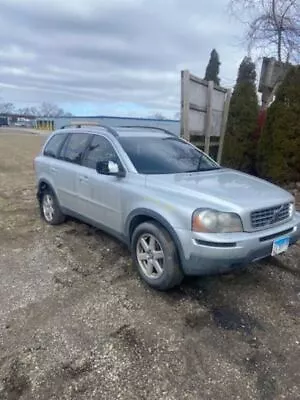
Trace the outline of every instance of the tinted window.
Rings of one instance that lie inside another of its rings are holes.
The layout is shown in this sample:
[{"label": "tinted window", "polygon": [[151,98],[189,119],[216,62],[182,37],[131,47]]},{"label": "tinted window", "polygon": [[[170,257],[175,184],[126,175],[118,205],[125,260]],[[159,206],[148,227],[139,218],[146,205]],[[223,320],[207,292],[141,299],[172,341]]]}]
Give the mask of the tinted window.
[{"label": "tinted window", "polygon": [[58,156],[61,146],[63,143],[66,137],[66,134],[56,134],[50,139],[46,146],[44,151],[44,155],[47,156],[56,158]]},{"label": "tinted window", "polygon": [[105,137],[101,136],[95,135],[89,145],[83,163],[87,167],[95,169],[96,167],[96,163],[100,161],[111,161],[118,162],[118,157],[112,145]]},{"label": "tinted window", "polygon": [[148,174],[169,174],[174,173],[195,172],[220,168],[215,162],[211,160],[203,153],[194,148],[192,145],[177,138],[171,137],[124,137],[119,139],[121,144],[139,173]]},{"label": "tinted window", "polygon": [[79,164],[80,163],[87,144],[88,138],[89,140],[89,135],[85,133],[73,133],[67,141],[62,151],[62,156],[61,158],[66,161]]}]

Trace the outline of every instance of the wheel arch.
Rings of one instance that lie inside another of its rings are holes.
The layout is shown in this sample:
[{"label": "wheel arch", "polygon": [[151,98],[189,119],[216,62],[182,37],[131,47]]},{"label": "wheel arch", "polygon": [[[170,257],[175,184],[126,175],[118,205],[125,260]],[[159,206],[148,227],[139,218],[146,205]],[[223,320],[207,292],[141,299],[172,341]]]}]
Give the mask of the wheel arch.
[{"label": "wheel arch", "polygon": [[125,226],[125,234],[128,239],[128,243],[131,248],[132,235],[136,227],[142,223],[148,221],[152,221],[157,223],[163,227],[169,234],[174,242],[177,249],[180,262],[182,265],[184,254],[182,246],[178,236],[176,232],[170,223],[160,214],[154,211],[144,208],[140,208],[131,212],[127,218]]},{"label": "wheel arch", "polygon": [[54,194],[57,197],[56,193],[53,187],[50,182],[46,179],[40,179],[38,183],[37,192],[37,197],[39,201],[41,201],[41,197],[43,192],[47,189],[50,189]]}]

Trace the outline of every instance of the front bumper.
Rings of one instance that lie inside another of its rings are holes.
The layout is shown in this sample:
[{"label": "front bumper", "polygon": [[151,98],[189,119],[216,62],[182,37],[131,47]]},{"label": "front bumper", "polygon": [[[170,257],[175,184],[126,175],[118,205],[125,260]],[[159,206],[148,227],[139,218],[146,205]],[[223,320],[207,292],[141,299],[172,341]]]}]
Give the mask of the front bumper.
[{"label": "front bumper", "polygon": [[186,275],[205,275],[225,272],[238,268],[267,257],[271,255],[273,243],[275,239],[288,236],[290,239],[290,246],[296,243],[300,236],[300,213],[296,213],[293,219],[279,226],[262,231],[219,234],[211,234],[197,233],[180,229],[176,231],[182,246],[181,262],[183,270]]}]

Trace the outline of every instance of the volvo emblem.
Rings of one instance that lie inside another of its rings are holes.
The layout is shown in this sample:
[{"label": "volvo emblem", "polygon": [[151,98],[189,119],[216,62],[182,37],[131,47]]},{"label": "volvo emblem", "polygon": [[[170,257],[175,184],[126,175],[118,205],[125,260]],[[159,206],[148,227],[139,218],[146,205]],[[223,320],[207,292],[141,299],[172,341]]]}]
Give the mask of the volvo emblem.
[{"label": "volvo emblem", "polygon": [[281,205],[278,209],[274,210],[273,216],[270,218],[269,223],[272,224],[278,221],[278,219],[279,215],[282,210],[284,206],[285,205]]}]

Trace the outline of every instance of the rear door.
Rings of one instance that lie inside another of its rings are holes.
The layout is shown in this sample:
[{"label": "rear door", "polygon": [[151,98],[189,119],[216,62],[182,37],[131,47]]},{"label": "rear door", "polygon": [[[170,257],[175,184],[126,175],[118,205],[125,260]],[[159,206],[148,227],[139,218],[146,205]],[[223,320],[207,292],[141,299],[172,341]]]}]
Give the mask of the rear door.
[{"label": "rear door", "polygon": [[36,174],[38,179],[46,180],[53,188],[58,198],[60,204],[62,205],[62,200],[60,196],[59,188],[61,184],[59,181],[60,177],[58,173],[61,163],[59,156],[61,149],[67,138],[68,134],[67,131],[63,133],[59,133],[53,134],[47,142],[43,151],[43,154],[35,159],[35,164]]},{"label": "rear door", "polygon": [[87,145],[90,138],[89,134],[82,132],[71,132],[63,146],[56,164],[56,178],[58,195],[61,205],[66,208],[77,213],[79,212],[78,191],[78,181],[77,177],[81,174],[81,162]]},{"label": "rear door", "polygon": [[78,188],[79,208],[81,213],[90,219],[118,233],[122,231],[121,206],[121,189],[126,178],[121,178],[97,173],[96,168],[96,163],[100,161],[113,161],[121,165],[121,162],[112,143],[106,137],[99,135],[93,135],[93,139],[89,142],[87,150],[83,159],[81,173],[78,177]]}]

